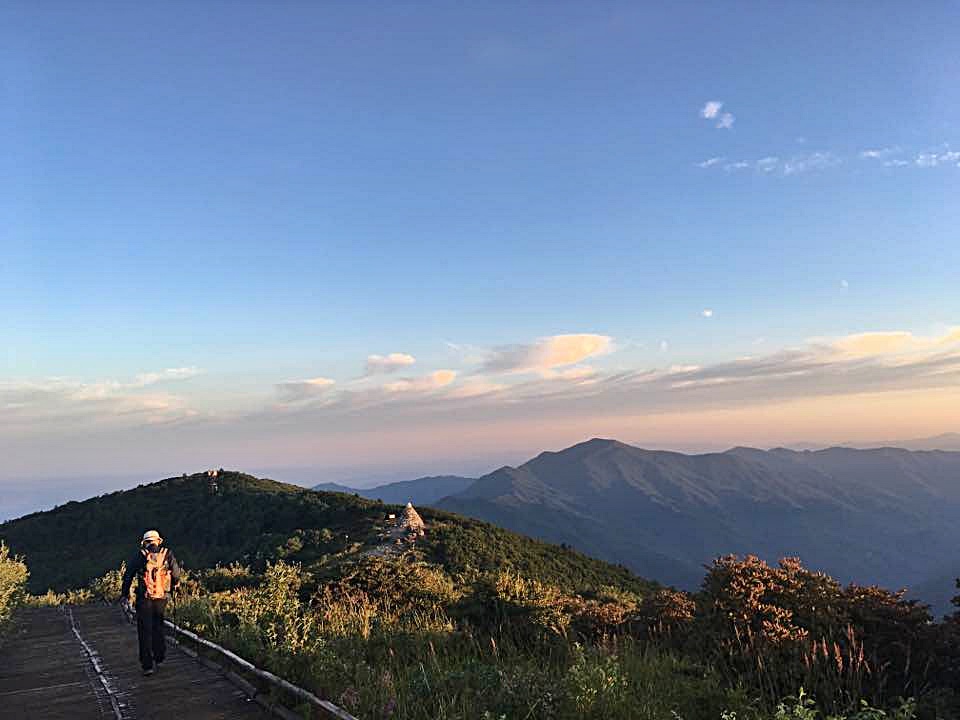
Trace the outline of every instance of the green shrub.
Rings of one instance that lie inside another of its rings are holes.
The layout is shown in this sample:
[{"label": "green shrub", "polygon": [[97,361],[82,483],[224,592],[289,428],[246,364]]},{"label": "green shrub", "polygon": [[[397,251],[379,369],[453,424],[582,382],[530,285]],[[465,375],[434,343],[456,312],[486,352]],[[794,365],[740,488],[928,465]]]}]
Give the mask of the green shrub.
[{"label": "green shrub", "polygon": [[[825,718],[820,712],[814,699],[801,688],[796,696],[786,698],[778,704],[772,720],[913,720],[917,717],[915,700],[903,700],[894,708],[888,711],[872,707],[864,700],[860,702],[859,707],[849,715],[830,715]],[[736,720],[726,716],[723,720]]]},{"label": "green shrub", "polygon": [[529,580],[510,572],[480,575],[473,583],[472,591],[462,607],[462,616],[478,627],[490,632],[511,633],[514,637],[524,641],[566,637],[571,622],[570,601],[557,587],[534,580]]},{"label": "green shrub", "polygon": [[223,566],[218,564],[215,567],[200,571],[197,579],[206,591],[213,592],[218,592],[253,586],[259,583],[259,577],[246,565],[236,562]]},{"label": "green shrub", "polygon": [[8,624],[15,609],[22,604],[25,598],[25,588],[29,575],[26,564],[19,558],[11,555],[9,549],[4,542],[0,540],[0,632]]},{"label": "green shrub", "polygon": [[577,643],[574,647],[574,661],[567,672],[567,690],[571,703],[580,713],[589,714],[599,712],[608,717],[624,709],[624,705],[627,698],[628,679],[616,655],[594,652],[589,654]]}]

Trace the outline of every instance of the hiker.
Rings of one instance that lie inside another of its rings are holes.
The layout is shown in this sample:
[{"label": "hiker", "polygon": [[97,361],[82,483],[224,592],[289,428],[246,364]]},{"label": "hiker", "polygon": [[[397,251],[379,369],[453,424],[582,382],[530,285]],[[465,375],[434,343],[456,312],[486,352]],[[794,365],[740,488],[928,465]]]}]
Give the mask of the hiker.
[{"label": "hiker", "polygon": [[140,552],[127,566],[121,589],[120,603],[129,603],[129,589],[135,576],[139,581],[136,590],[136,611],[140,660],[144,675],[151,675],[165,658],[164,610],[171,592],[180,579],[180,568],[171,550],[163,546],[163,540],[157,530],[148,530],[142,537]]}]

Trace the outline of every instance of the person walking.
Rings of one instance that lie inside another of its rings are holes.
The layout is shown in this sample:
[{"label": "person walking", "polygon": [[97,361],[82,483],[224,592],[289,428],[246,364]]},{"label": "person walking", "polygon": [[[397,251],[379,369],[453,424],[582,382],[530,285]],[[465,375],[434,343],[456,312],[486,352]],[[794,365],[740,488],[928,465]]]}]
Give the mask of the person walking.
[{"label": "person walking", "polygon": [[138,579],[136,590],[136,611],[139,647],[139,656],[144,675],[151,675],[164,660],[166,649],[164,627],[164,614],[167,602],[181,575],[181,570],[172,551],[163,545],[164,541],[157,530],[149,530],[143,534],[139,553],[128,563],[122,582],[120,601],[129,604],[129,591],[134,578]]}]

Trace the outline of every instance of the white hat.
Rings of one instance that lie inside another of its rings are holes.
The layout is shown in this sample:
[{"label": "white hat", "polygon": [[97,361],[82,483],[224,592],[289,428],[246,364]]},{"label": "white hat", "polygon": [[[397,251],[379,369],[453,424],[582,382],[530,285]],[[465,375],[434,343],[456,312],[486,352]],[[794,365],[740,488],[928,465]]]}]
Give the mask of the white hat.
[{"label": "white hat", "polygon": [[142,538],[143,543],[149,543],[154,542],[158,543],[163,541],[158,531],[154,530],[149,530],[145,532]]}]

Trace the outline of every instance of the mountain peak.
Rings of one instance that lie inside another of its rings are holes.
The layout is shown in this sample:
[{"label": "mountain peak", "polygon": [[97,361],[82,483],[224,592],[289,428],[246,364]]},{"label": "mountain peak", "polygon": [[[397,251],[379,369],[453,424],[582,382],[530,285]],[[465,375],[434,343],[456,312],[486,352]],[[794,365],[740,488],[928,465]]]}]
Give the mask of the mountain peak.
[{"label": "mountain peak", "polygon": [[595,452],[611,448],[618,448],[639,449],[614,439],[594,437],[590,439],[576,444],[563,450],[550,454],[577,454],[585,452]]},{"label": "mountain peak", "polygon": [[[557,451],[544,451],[520,466],[521,468],[543,462],[553,462],[571,459],[579,459],[613,449],[626,449],[640,451],[638,449],[616,440],[596,437]],[[507,466],[499,470],[508,470],[513,469]]]},{"label": "mountain peak", "polygon": [[[763,451],[757,448],[752,447],[748,446],[736,446],[726,450],[724,454],[749,454],[762,453]],[[782,448],[777,448],[774,450],[778,450]]]}]

